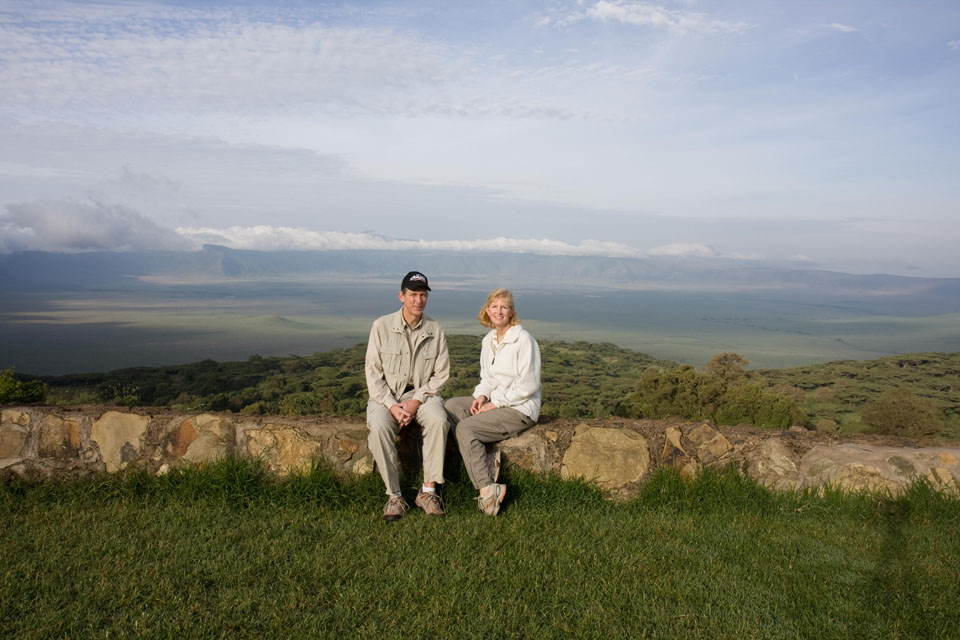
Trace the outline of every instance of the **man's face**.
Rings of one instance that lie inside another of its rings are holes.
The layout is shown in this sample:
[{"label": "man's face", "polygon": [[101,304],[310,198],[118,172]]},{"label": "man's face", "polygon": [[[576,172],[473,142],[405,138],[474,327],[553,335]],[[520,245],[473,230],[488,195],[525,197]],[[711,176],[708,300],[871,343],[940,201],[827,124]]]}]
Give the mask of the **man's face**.
[{"label": "man's face", "polygon": [[425,290],[414,290],[404,289],[399,292],[399,298],[402,303],[402,308],[405,316],[408,318],[418,319],[423,313],[427,303],[429,292]]}]

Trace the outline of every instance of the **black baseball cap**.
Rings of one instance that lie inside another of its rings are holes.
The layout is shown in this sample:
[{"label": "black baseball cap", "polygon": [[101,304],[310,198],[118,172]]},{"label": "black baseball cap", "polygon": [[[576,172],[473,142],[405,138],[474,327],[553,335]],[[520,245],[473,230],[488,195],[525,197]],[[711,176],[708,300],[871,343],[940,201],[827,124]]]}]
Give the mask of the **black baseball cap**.
[{"label": "black baseball cap", "polygon": [[410,290],[424,290],[431,291],[426,276],[420,272],[416,271],[411,271],[405,275],[401,283],[401,291],[405,289]]}]

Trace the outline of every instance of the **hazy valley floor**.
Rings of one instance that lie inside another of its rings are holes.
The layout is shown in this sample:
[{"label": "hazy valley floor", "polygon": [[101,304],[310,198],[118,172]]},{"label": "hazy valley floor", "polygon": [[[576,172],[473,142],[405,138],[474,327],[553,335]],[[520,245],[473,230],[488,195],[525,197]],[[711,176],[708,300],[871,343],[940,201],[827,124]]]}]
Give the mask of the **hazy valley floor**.
[{"label": "hazy valley floor", "polygon": [[[364,342],[372,319],[397,308],[395,286],[381,283],[343,285],[297,281],[293,282],[231,282],[208,284],[151,284],[132,282],[129,286],[87,291],[6,293],[0,317],[0,368],[13,366],[23,373],[52,374],[190,362],[208,358],[220,361],[244,359],[251,355],[305,355]],[[784,367],[847,359],[869,359],[900,353],[929,351],[960,352],[960,300],[903,296],[845,296],[782,292],[711,293],[674,291],[579,290],[563,291],[516,289],[518,310],[525,326],[539,339],[607,341],[661,358],[701,365],[719,352],[734,351],[746,356],[753,367]],[[467,288],[436,288],[427,311],[452,333],[483,333],[474,316],[487,291]]]}]

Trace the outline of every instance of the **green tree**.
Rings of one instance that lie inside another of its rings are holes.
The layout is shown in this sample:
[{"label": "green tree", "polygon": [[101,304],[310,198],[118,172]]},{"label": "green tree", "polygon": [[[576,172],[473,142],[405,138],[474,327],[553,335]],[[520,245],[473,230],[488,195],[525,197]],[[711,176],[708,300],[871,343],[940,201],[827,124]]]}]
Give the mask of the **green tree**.
[{"label": "green tree", "polygon": [[746,368],[749,364],[748,360],[739,354],[732,352],[719,353],[706,363],[705,368],[706,372],[714,375],[718,377],[728,384],[736,381],[744,377]]}]

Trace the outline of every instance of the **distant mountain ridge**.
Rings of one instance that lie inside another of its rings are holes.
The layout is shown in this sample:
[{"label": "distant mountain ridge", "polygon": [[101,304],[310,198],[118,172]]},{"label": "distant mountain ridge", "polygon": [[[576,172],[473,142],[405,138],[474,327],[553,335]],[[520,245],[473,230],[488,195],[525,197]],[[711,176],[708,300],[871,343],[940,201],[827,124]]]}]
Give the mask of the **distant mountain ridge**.
[{"label": "distant mountain ridge", "polygon": [[437,284],[486,284],[494,280],[553,289],[616,288],[750,291],[793,290],[835,294],[872,295],[927,295],[960,297],[960,278],[928,278],[886,275],[860,275],[812,269],[807,270],[718,258],[625,258],[498,253],[355,250],[347,251],[263,251],[239,250],[207,244],[198,252],[155,251],[134,253],[95,252],[70,254],[37,252],[22,252],[0,256],[0,290],[14,291],[98,288],[104,286],[135,286],[137,282],[156,280],[199,282],[221,280],[304,278],[336,278],[392,281],[409,269],[421,269]]}]

